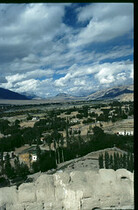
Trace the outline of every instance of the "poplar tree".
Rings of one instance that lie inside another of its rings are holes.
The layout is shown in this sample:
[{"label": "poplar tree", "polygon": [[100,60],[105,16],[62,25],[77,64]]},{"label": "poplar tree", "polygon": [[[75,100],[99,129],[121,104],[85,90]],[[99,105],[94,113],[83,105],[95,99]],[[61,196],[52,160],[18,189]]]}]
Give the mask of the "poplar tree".
[{"label": "poplar tree", "polygon": [[1,162],[0,163],[2,168],[1,171],[2,175],[4,172],[4,165],[3,154],[3,150],[1,153]]},{"label": "poplar tree", "polygon": [[113,169],[113,157],[114,156],[110,155],[109,160],[109,168],[112,169]]},{"label": "poplar tree", "polygon": [[129,160],[130,157],[128,153],[127,156],[126,161],[127,159],[126,163],[127,161],[126,169],[129,170],[130,170],[130,158]]},{"label": "poplar tree", "polygon": [[36,148],[37,160],[40,161],[41,155],[41,150],[38,144],[38,142]]},{"label": "poplar tree", "polygon": [[129,153],[127,156],[127,170],[131,171],[132,172],[133,172],[134,166],[134,159],[132,153]]},{"label": "poplar tree", "polygon": [[114,170],[117,170],[117,156],[115,152],[114,154],[113,167]]},{"label": "poplar tree", "polygon": [[117,166],[117,169],[119,169],[120,162],[119,153],[117,152],[116,157],[117,161],[116,159]]},{"label": "poplar tree", "polygon": [[122,168],[125,168],[126,170],[127,166],[127,158],[125,153],[124,152],[122,159]]},{"label": "poplar tree", "polygon": [[99,161],[99,168],[104,168],[103,159],[103,154],[100,154],[98,159]]},{"label": "poplar tree", "polygon": [[4,170],[6,175],[7,175],[8,178],[12,178],[14,175],[14,169],[11,165],[10,161],[10,157],[8,153],[7,154],[5,158],[5,166]]},{"label": "poplar tree", "polygon": [[109,169],[109,156],[108,152],[105,152],[105,168],[108,169]]},{"label": "poplar tree", "polygon": [[130,155],[130,171],[133,172],[134,168],[134,158],[132,152]]},{"label": "poplar tree", "polygon": [[120,154],[118,164],[118,168],[123,168],[123,159],[122,154]]}]

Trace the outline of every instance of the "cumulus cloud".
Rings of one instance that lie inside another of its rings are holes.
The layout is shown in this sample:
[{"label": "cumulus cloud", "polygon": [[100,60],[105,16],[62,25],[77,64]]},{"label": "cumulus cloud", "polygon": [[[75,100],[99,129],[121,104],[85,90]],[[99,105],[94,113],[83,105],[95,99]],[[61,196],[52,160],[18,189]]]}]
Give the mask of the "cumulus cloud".
[{"label": "cumulus cloud", "polygon": [[[45,97],[55,95],[59,92],[72,93],[76,95],[85,92],[99,89],[103,87],[133,81],[133,49],[132,45],[133,33],[133,4],[129,3],[102,3],[89,4],[85,6],[78,4],[74,5],[68,3],[64,4],[46,3],[41,3],[37,4],[0,4],[0,25],[1,29],[0,40],[0,74],[2,75],[0,79],[0,86],[9,89],[19,92],[32,92],[41,97]],[[113,42],[114,38],[120,38],[119,42]],[[70,10],[74,16],[67,16]],[[70,22],[70,25],[66,19],[67,17]]]},{"label": "cumulus cloud", "polygon": [[109,83],[112,87],[112,85],[119,84],[124,84],[125,81],[126,83],[128,79],[133,70],[133,66],[132,62],[128,61],[124,62],[123,60],[122,62],[118,62],[98,64],[94,64],[90,67],[86,66],[85,67],[76,66],[72,67],[71,71],[65,75],[66,76],[60,78],[55,81],[55,86],[62,88],[63,87],[69,89],[70,91],[74,91],[78,92],[83,89],[91,91],[93,90],[97,90],[97,88],[96,84],[99,84],[99,88],[102,87],[106,87]]},{"label": "cumulus cloud", "polygon": [[115,77],[121,73],[121,75],[123,70],[123,75],[124,75],[128,76],[126,75],[133,70],[133,64],[130,62],[114,62],[112,63],[106,63],[99,65],[99,71],[96,75],[95,73],[95,78],[99,80],[100,83],[104,83],[104,82],[108,83],[112,83],[113,82],[118,78]]}]

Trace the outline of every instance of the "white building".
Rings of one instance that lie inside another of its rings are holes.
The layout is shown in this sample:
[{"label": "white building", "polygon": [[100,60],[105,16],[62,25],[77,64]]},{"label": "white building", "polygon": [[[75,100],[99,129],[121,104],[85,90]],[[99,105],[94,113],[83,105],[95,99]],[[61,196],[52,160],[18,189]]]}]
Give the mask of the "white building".
[{"label": "white building", "polygon": [[38,161],[37,160],[37,155],[36,154],[32,154],[32,162]]},{"label": "white building", "polygon": [[117,134],[120,135],[125,135],[123,136],[128,135],[133,135],[133,131],[129,131],[123,130],[125,131],[118,131]]},{"label": "white building", "polygon": [[33,117],[32,120],[33,121],[38,121],[39,119],[39,117],[35,116],[37,117]]}]

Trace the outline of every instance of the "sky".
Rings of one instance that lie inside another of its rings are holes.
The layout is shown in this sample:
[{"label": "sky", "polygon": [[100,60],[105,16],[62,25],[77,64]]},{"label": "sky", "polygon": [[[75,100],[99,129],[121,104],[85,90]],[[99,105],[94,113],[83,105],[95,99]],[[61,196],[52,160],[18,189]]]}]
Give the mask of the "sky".
[{"label": "sky", "polygon": [[34,94],[40,97],[45,98],[57,95],[59,93],[66,93],[72,95],[80,96],[111,87],[122,85],[126,85],[133,84],[133,49],[134,25],[133,20],[134,12],[133,3],[29,3],[25,4],[0,4],[0,87],[5,88],[20,93]]}]

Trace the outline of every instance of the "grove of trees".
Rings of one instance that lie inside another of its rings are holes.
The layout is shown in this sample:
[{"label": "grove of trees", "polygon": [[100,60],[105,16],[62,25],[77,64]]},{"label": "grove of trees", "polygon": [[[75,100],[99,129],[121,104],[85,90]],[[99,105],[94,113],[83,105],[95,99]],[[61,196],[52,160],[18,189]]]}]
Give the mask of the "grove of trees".
[{"label": "grove of trees", "polygon": [[107,152],[106,151],[104,155],[102,154],[99,155],[99,168],[113,169],[116,170],[120,168],[124,168],[132,172],[133,172],[134,168],[134,157],[132,153],[125,154],[124,152],[124,154],[120,154],[120,156],[118,152],[114,152],[113,156],[111,153],[111,155]]}]

